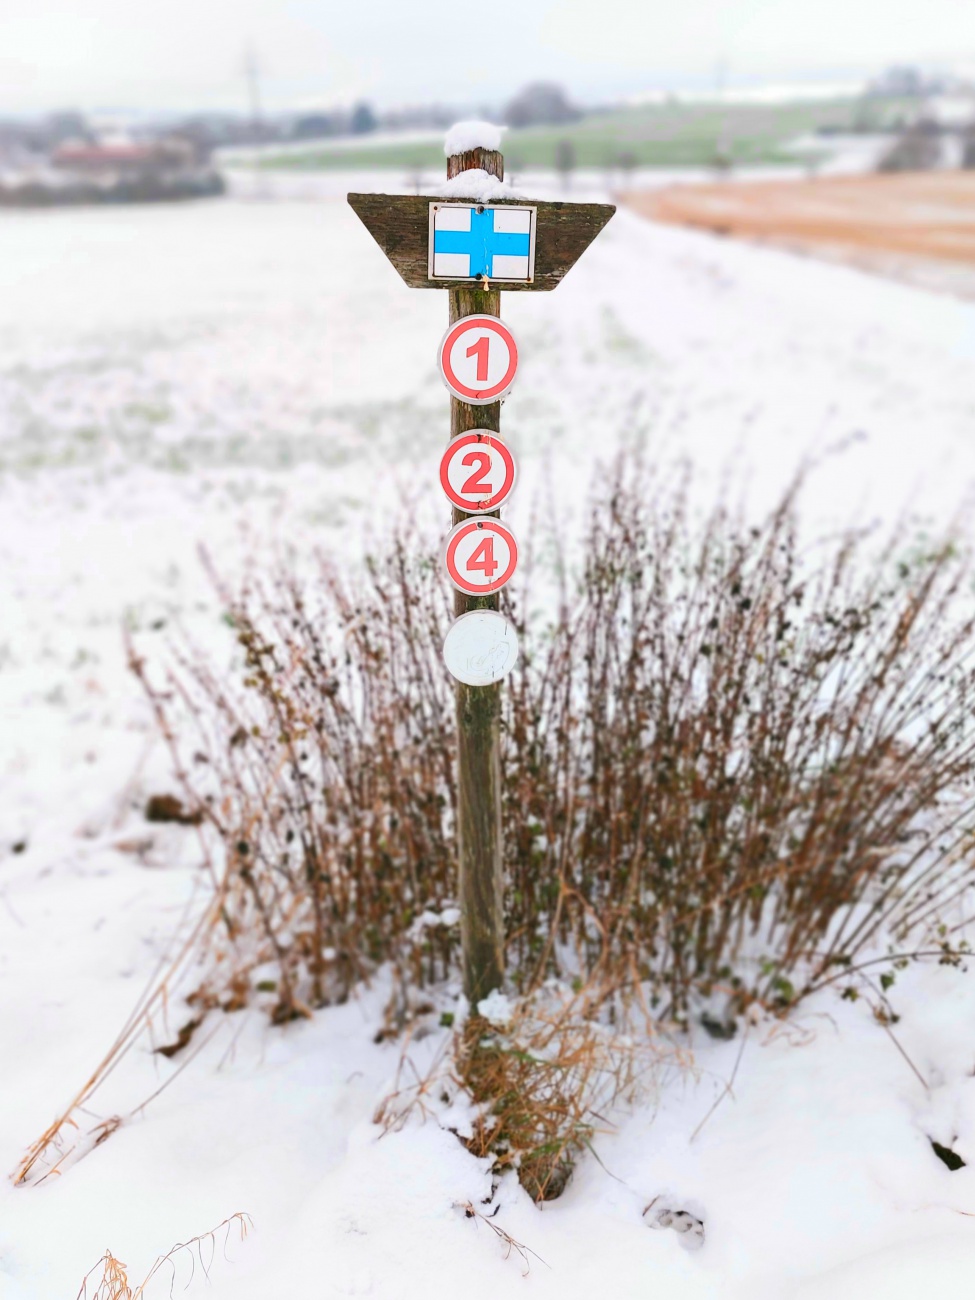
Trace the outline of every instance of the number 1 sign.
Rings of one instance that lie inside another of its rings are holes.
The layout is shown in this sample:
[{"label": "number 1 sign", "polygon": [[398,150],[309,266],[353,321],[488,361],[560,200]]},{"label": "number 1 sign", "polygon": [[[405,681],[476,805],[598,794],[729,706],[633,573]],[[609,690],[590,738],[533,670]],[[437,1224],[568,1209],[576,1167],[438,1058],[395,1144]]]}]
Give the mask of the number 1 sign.
[{"label": "number 1 sign", "polygon": [[518,366],[518,350],[512,333],[498,318],[486,315],[472,315],[459,319],[448,329],[441,342],[438,359],[440,371],[446,385],[454,397],[471,405],[487,405],[498,401],[511,389]]}]

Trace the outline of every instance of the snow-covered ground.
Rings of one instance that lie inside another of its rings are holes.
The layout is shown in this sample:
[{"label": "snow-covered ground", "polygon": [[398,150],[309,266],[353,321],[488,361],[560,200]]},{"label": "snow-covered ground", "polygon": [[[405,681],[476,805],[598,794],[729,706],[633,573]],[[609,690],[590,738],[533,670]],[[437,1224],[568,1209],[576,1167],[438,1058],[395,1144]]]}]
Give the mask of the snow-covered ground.
[{"label": "snow-covered ground", "polygon": [[[196,554],[201,543],[230,576],[275,545],[335,547],[349,564],[406,509],[431,536],[445,524],[434,471],[447,428],[447,401],[433,362],[447,313],[442,294],[407,291],[341,198],[350,180],[248,176],[229,200],[170,207],[1,214],[0,236],[0,1166],[8,1171],[89,1075],[203,894],[195,832],[142,821],[146,794],[171,789],[167,761],[124,660],[123,627],[161,664],[176,620],[224,657],[233,648]],[[897,1037],[921,1078],[864,1006],[821,995],[788,1026],[756,1024],[731,1044],[694,1039],[694,1071],[662,1075],[658,1096],[602,1137],[560,1200],[539,1211],[516,1186],[503,1185],[496,1222],[534,1252],[529,1277],[489,1228],[457,1207],[486,1195],[488,1174],[454,1139],[431,1123],[378,1139],[370,1117],[395,1074],[400,1046],[374,1043],[384,989],[306,1022],[271,1030],[256,1012],[227,1017],[185,1069],[138,1044],[95,1097],[87,1124],[119,1114],[125,1121],[102,1145],[37,1186],[0,1188],[0,1299],[73,1300],[84,1272],[108,1246],[140,1279],[157,1254],[241,1210],[254,1216],[255,1235],[215,1255],[210,1295],[240,1300],[289,1294],[435,1300],[512,1294],[770,1300],[963,1294],[975,1275],[975,977],[937,967],[903,977]],[[821,263],[648,224],[621,212],[555,294],[508,294],[502,311],[521,343],[522,371],[502,416],[524,470],[509,522],[525,529],[534,508],[555,516],[569,538],[594,467],[628,439],[693,459],[705,498],[731,471],[758,508],[773,502],[804,455],[835,449],[813,472],[804,507],[811,530],[911,513],[910,529],[942,523],[975,480],[975,306]],[[706,1244],[693,1253],[640,1216],[653,1197],[705,1219]],[[931,1153],[932,1136],[970,1163],[952,1173]],[[736,1070],[732,1091],[690,1140]]]}]

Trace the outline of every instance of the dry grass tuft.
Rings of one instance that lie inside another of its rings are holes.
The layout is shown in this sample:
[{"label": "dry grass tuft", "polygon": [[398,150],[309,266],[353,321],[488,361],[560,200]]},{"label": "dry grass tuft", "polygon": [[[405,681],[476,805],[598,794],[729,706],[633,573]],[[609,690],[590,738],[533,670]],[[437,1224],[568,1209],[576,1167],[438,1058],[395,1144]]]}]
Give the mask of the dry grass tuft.
[{"label": "dry grass tuft", "polygon": [[455,1079],[477,1104],[477,1114],[466,1146],[476,1157],[491,1157],[498,1175],[513,1168],[526,1191],[536,1201],[554,1200],[564,1191],[580,1153],[590,1150],[595,1133],[613,1128],[609,1116],[622,1101],[631,1101],[649,1087],[662,1062],[645,1041],[636,1046],[631,1038],[587,1020],[572,1006],[542,1008],[534,998],[518,1010],[509,1025],[498,1026],[477,1015],[469,1019],[458,1034],[454,1048]]},{"label": "dry grass tuft", "polygon": [[96,1289],[91,1295],[91,1300],[133,1300],[133,1293],[126,1270],[127,1266],[112,1255],[107,1249],[102,1259],[86,1276],[78,1293],[78,1300],[86,1300],[89,1295],[87,1285],[92,1273],[100,1267],[102,1274]]},{"label": "dry grass tuft", "polygon": [[[553,1200],[563,1192],[580,1153],[590,1150],[596,1133],[613,1128],[612,1112],[655,1093],[669,1070],[685,1070],[691,1062],[688,1053],[663,1041],[647,1022],[631,1035],[597,1022],[604,1002],[592,989],[572,997],[547,989],[510,1004],[510,1018],[504,1024],[473,1014],[444,1039],[427,1071],[421,1075],[411,1060],[409,1034],[405,1038],[395,1085],[373,1117],[387,1132],[399,1129],[410,1118],[446,1123],[475,1156],[489,1159],[497,1177],[514,1170],[524,1188],[536,1201]],[[469,1111],[471,1120],[456,1119]],[[445,1120],[445,1105],[453,1117]]]},{"label": "dry grass tuft", "polygon": [[[173,1246],[166,1254],[158,1257],[144,1280],[133,1288],[126,1272],[127,1266],[116,1258],[107,1250],[99,1263],[92,1268],[82,1281],[76,1300],[143,1300],[148,1284],[168,1266],[172,1272],[170,1293],[176,1280],[176,1260],[181,1256],[188,1257],[190,1264],[190,1276],[185,1285],[189,1285],[195,1275],[197,1264],[208,1281],[217,1246],[217,1234],[225,1229],[223,1247],[225,1252],[233,1228],[237,1226],[240,1241],[244,1240],[253,1225],[249,1215],[243,1212],[236,1212],[211,1230]],[[94,1291],[89,1291],[89,1285],[99,1268],[101,1272]],[[205,1259],[205,1247],[209,1253]]]},{"label": "dry grass tuft", "polygon": [[[475,1225],[485,1224],[505,1247],[505,1260],[514,1252],[520,1257],[524,1266],[522,1276],[529,1276],[532,1256],[545,1265],[544,1260],[532,1249],[514,1238],[499,1224],[494,1219],[493,1215],[486,1215],[479,1211],[469,1202],[459,1203],[467,1219],[474,1221]],[[494,1214],[498,1213],[496,1207]]]},{"label": "dry grass tuft", "polygon": [[[27,1150],[13,1175],[14,1184],[39,1183],[52,1176],[58,1176],[68,1161],[79,1157],[103,1143],[131,1116],[110,1115],[83,1130],[75,1116],[91,1114],[88,1105],[104,1080],[145,1035],[152,1037],[158,1018],[164,1019],[172,988],[178,986],[185,967],[199,950],[204,937],[214,926],[214,913],[219,907],[218,898],[191,927],[186,938],[177,937],[161,961],[111,1045],[69,1103]],[[145,1100],[135,1111],[146,1105]]]}]

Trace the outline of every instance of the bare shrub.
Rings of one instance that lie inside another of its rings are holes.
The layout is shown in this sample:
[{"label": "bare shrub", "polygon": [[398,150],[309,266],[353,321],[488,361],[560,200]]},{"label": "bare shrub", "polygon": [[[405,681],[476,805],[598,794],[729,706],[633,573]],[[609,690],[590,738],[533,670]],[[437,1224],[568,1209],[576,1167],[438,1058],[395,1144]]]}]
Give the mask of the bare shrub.
[{"label": "bare shrub", "polygon": [[[514,988],[527,994],[552,976],[600,991],[605,1015],[633,1006],[682,1020],[692,997],[722,990],[738,1004],[788,1005],[859,959],[881,936],[927,934],[941,904],[969,886],[973,837],[972,615],[969,569],[948,538],[907,551],[897,533],[882,550],[854,532],[799,552],[794,491],[764,523],[751,527],[721,505],[699,525],[688,509],[686,483],[623,462],[606,478],[593,501],[577,588],[548,621],[506,597],[526,653],[503,695],[507,964]],[[395,966],[406,1020],[414,991],[456,972],[454,721],[452,695],[439,653],[450,610],[437,563],[401,540],[351,589],[325,568],[317,585],[279,573],[271,586],[224,597],[244,660],[241,683],[224,682],[204,657],[190,652],[159,688],[138,656],[132,658],[173,748],[187,806],[202,813],[224,845],[218,914],[201,1004],[234,1006],[264,991],[278,1021],[339,999],[383,962]],[[178,706],[196,723],[177,732],[172,719]]]},{"label": "bare shrub", "polygon": [[672,1012],[683,1014],[689,991],[723,983],[743,995],[788,1002],[817,985],[834,962],[851,963],[886,925],[910,933],[955,888],[968,885],[972,842],[972,618],[969,571],[947,539],[907,557],[896,535],[877,556],[852,532],[810,557],[797,553],[794,492],[762,527],[745,527],[719,508],[695,536],[682,492],[649,504],[641,482],[627,488],[619,476],[593,512],[577,614],[563,619],[542,657],[525,665],[514,687],[507,778],[511,802],[529,813],[520,820],[510,865],[515,890],[546,890],[545,922],[514,932],[514,967],[529,985],[566,967],[565,946],[585,977],[666,989]]},{"label": "bare shrub", "polygon": [[[456,939],[448,920],[453,889],[454,780],[451,690],[436,652],[448,619],[447,600],[430,559],[413,557],[401,540],[383,560],[368,564],[364,588],[351,592],[325,567],[321,574],[323,598],[310,605],[294,574],[274,574],[273,595],[224,596],[243,659],[241,684],[223,682],[204,656],[185,657],[163,693],[150,686],[143,662],[133,656],[133,666],[146,686],[175,757],[187,798],[219,833],[226,863],[218,884],[221,923],[211,931],[214,962],[196,1001],[233,1008],[250,997],[249,973],[270,965],[259,992],[273,994],[273,1019],[282,1022],[321,1004],[345,1000],[352,985],[392,959],[410,989],[438,982],[450,972]],[[176,736],[168,713],[178,695],[200,731]],[[189,741],[199,759],[185,761]]]}]

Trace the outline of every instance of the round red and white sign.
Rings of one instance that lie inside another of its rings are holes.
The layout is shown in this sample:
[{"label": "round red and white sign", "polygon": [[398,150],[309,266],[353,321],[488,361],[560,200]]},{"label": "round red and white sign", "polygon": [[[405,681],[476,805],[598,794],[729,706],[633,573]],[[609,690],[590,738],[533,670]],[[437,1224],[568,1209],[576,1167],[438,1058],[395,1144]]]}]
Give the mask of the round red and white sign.
[{"label": "round red and white sign", "polygon": [[512,386],[518,366],[518,350],[512,333],[498,318],[484,315],[472,315],[459,320],[449,327],[441,342],[438,359],[441,374],[447,387],[456,398],[473,405],[485,405],[500,400]]},{"label": "round red and white sign", "polygon": [[444,551],[444,561],[449,578],[455,587],[468,594],[488,594],[498,591],[511,579],[517,566],[518,550],[516,539],[510,529],[498,519],[486,517],[461,521],[452,528],[446,539]]},{"label": "round red and white sign", "polygon": [[471,514],[487,513],[499,507],[510,495],[514,486],[517,472],[516,463],[510,450],[497,433],[487,430],[475,430],[470,433],[453,438],[443,453],[440,466],[440,481],[446,496],[454,506]]}]

